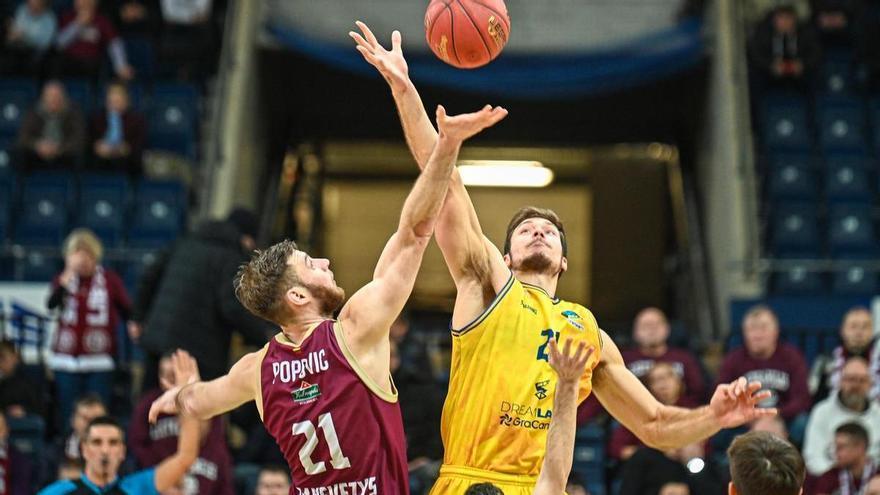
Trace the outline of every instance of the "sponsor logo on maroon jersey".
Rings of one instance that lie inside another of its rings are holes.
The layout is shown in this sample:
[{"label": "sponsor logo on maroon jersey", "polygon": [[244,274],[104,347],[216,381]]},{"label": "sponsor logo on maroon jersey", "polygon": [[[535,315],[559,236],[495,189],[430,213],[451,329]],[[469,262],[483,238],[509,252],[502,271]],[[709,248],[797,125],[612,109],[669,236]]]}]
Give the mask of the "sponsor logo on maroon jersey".
[{"label": "sponsor logo on maroon jersey", "polygon": [[321,394],[319,386],[316,384],[310,384],[304,381],[300,384],[300,388],[293,391],[292,396],[295,403],[300,404],[306,404],[314,402]]}]

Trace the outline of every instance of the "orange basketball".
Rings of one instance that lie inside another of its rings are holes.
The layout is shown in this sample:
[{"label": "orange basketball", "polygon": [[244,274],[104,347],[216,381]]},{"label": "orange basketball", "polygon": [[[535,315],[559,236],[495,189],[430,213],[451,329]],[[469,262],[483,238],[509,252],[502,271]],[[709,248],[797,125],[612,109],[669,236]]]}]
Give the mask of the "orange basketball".
[{"label": "orange basketball", "polygon": [[504,0],[431,0],[426,13],[425,20],[426,36],[428,43],[435,55],[445,62],[458,68],[473,69],[487,64],[500,54],[510,35],[510,22]]}]

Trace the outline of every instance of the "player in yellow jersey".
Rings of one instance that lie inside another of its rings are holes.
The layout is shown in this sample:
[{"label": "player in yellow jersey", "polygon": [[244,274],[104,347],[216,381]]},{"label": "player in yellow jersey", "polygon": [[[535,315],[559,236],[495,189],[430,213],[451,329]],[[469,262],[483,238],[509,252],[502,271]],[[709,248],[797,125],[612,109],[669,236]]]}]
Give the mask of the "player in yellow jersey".
[{"label": "player in yellow jersey", "polygon": [[[593,315],[581,305],[560,300],[555,295],[559,276],[567,269],[565,232],[562,223],[553,211],[525,207],[510,221],[503,253],[483,235],[476,212],[458,173],[454,172],[436,228],[436,238],[458,290],[452,318],[453,348],[449,389],[443,411],[441,430],[445,452],[439,478],[431,495],[462,495],[474,483],[490,482],[509,495],[532,495],[545,451],[545,442],[552,414],[556,378],[548,362],[547,346],[552,337],[568,338],[594,348],[579,387],[579,401],[594,392],[608,411],[647,444],[662,449],[679,447],[706,438],[724,427],[734,427],[760,416],[776,414],[774,409],[757,409],[755,403],[767,396],[757,383],[748,383],[744,378],[718,387],[709,406],[692,410],[661,405],[626,367],[617,347],[599,327]],[[399,111],[407,142],[420,168],[425,166],[438,136],[409,77],[398,31],[392,34],[392,50],[384,49],[364,23],[357,22],[361,33],[350,33],[364,59],[377,68],[389,84]]]}]

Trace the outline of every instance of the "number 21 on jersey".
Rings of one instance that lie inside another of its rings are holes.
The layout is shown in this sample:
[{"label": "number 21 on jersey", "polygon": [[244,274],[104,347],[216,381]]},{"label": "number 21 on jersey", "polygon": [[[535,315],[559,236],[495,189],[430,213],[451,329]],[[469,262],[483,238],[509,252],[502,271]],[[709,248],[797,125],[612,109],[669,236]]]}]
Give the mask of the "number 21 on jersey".
[{"label": "number 21 on jersey", "polygon": [[[317,432],[314,424],[310,421],[304,421],[293,424],[292,435],[305,435],[305,443],[299,452],[299,459],[307,475],[316,475],[326,471],[326,465],[324,461],[314,462],[311,457],[318,444]],[[331,456],[330,463],[333,469],[340,470],[351,467],[349,459],[343,454],[330,412],[319,415],[317,425],[323,432],[324,438],[328,445]]]},{"label": "number 21 on jersey", "polygon": [[538,347],[536,360],[543,360],[549,362],[549,356],[547,352],[547,348],[551,339],[555,336],[556,341],[559,342],[560,336],[560,332],[556,332],[552,329],[546,329],[541,332],[541,336],[545,338],[544,342]]}]

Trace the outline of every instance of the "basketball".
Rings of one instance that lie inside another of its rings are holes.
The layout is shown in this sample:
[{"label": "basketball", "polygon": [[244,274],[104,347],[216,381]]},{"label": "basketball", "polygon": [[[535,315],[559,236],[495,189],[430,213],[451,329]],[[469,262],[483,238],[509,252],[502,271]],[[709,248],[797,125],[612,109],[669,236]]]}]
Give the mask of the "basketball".
[{"label": "basketball", "polygon": [[495,59],[502,51],[509,37],[510,29],[510,22],[504,0],[431,0],[425,18],[426,38],[431,49],[438,58],[457,68],[471,69],[483,66]]}]

